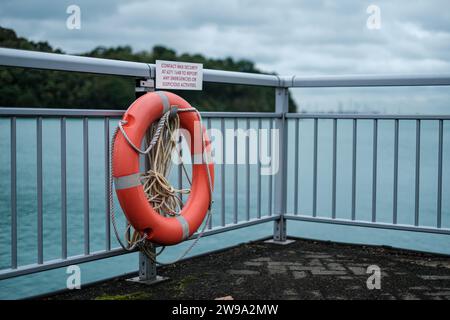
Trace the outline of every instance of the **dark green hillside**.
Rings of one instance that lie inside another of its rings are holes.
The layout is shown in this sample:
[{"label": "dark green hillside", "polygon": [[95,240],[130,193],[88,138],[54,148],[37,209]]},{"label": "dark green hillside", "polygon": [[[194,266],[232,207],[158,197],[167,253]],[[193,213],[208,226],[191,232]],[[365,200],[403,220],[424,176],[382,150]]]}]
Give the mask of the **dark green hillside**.
[{"label": "dark green hillside", "polygon": [[[46,107],[69,108],[120,109],[124,109],[134,100],[134,79],[125,77],[107,76],[62,72],[0,67],[0,106],[9,107]],[[178,93],[201,110],[242,111],[272,111],[274,100],[274,88],[263,88],[248,86],[205,83],[203,92],[183,91]],[[261,73],[251,61],[245,60],[236,61],[230,58],[220,59],[210,59],[198,54],[178,54],[173,50],[160,46],[154,46],[151,51],[134,52],[130,46],[120,46],[111,48],[99,47],[81,55],[93,57],[144,62],[152,63],[158,59],[203,63],[205,68],[257,73]],[[18,36],[13,30],[0,27],[0,47],[50,52],[63,53],[60,49],[54,49],[48,42],[34,42]],[[294,103],[291,99],[291,110],[295,109]]]}]

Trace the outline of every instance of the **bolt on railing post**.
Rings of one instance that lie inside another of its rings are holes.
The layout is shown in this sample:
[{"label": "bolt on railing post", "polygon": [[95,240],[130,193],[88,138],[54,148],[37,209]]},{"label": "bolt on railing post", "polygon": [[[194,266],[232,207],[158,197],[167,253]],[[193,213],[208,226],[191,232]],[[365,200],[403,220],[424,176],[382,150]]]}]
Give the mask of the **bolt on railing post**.
[{"label": "bolt on railing post", "polygon": [[145,78],[143,79],[136,79],[135,93],[135,97],[138,98],[148,92],[155,91],[154,80],[150,78]]},{"label": "bolt on railing post", "polygon": [[[286,198],[287,189],[287,123],[284,115],[289,111],[289,93],[288,88],[280,87],[275,89],[275,112],[283,114],[282,118],[275,119],[275,127],[278,132],[278,139],[273,142],[278,143],[278,148],[272,148],[272,150],[279,150],[278,154],[275,155],[277,164],[275,167],[276,171],[271,173],[275,175],[273,180],[275,185],[274,189],[274,212],[277,218],[274,222],[274,227],[273,238],[270,242],[285,244],[290,243],[287,239],[286,224],[286,220],[284,216],[286,212],[286,207],[287,197]],[[274,160],[273,153],[272,156],[272,169],[274,169]]]}]

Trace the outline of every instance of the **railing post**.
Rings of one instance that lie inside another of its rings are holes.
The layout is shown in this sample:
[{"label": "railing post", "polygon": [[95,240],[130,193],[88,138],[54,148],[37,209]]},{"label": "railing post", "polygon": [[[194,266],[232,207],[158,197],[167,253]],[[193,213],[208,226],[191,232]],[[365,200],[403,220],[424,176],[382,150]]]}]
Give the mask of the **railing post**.
[{"label": "railing post", "polygon": [[[273,239],[268,242],[283,244],[287,244],[293,242],[287,239],[286,224],[286,220],[284,216],[286,212],[287,174],[287,123],[284,115],[289,111],[289,92],[287,87],[278,87],[275,91],[275,111],[282,114],[282,118],[275,119],[275,127],[278,132],[278,139],[273,142],[278,143],[278,148],[272,148],[272,150],[279,150],[279,152],[276,156],[277,166],[275,166],[276,172],[271,171],[274,176],[274,212],[277,218],[274,222],[274,226]],[[272,167],[274,170],[274,159],[272,154]]]},{"label": "railing post", "polygon": [[139,265],[138,276],[133,278],[127,279],[129,281],[149,285],[158,283],[163,281],[168,280],[168,278],[157,275],[156,263],[150,259],[143,253],[139,251]]},{"label": "railing post", "polygon": [[[145,254],[143,252],[139,252],[139,263],[138,276],[133,278],[128,279],[128,281],[150,285],[150,284],[154,284],[169,279],[157,275],[157,267],[156,263]],[[149,78],[147,79],[136,79],[136,84],[135,93],[136,99],[148,92],[154,91],[154,80]],[[148,158],[145,156],[140,156],[140,164],[141,170],[147,171],[149,167]],[[142,143],[142,147],[145,148],[146,142],[145,135]],[[154,246],[151,253],[155,254],[155,248]],[[130,233],[126,236],[130,238]]]}]

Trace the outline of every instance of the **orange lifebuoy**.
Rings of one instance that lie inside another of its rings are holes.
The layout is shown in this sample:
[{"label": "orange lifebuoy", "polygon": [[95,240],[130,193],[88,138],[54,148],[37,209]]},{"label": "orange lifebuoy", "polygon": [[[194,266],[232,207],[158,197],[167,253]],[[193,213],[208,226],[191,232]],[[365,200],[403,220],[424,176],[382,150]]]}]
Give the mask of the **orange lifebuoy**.
[{"label": "orange lifebuoy", "polygon": [[[187,140],[193,159],[201,157],[202,161],[193,161],[192,166],[191,192],[188,199],[179,215],[172,217],[166,217],[157,213],[148,202],[142,185],[140,181],[139,155],[127,141],[123,134],[117,134],[114,141],[114,147],[112,160],[114,181],[116,193],[121,206],[128,220],[135,230],[146,234],[149,241],[164,245],[170,245],[178,243],[189,237],[199,228],[207,213],[211,200],[209,178],[211,182],[211,189],[214,182],[214,163],[205,163],[203,153],[206,152],[209,160],[210,142],[204,127],[198,126],[201,120],[196,112],[179,112],[180,127],[188,131],[190,135]],[[156,121],[174,105],[179,109],[192,108],[188,102],[173,93],[162,91],[156,91],[144,95],[137,99],[128,109],[123,117],[124,123],[123,128],[130,141],[136,146],[140,146],[145,133],[152,123]],[[209,174],[206,167],[209,166]]]}]

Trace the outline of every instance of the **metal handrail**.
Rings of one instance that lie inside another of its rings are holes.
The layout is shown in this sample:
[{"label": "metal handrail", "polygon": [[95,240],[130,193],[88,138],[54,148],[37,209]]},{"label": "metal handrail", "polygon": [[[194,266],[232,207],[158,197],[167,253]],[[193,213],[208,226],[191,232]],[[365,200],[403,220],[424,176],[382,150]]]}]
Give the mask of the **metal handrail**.
[{"label": "metal handrail", "polygon": [[[429,75],[425,74],[396,74],[374,75],[306,76],[279,76],[271,74],[263,74],[204,69],[203,81],[210,82],[250,85],[293,88],[298,87],[361,87],[384,86],[431,86],[450,85],[450,74]],[[78,72],[149,78],[155,78],[155,65],[150,63],[136,62],[88,57],[62,54],[51,53],[4,48],[0,48],[0,65],[6,66]]]},{"label": "metal handrail", "polygon": [[428,115],[414,114],[396,114],[398,115],[390,114],[362,113],[356,113],[352,114],[344,113],[289,113],[284,116],[287,118],[314,119],[361,119],[372,120],[374,119],[391,120],[450,120],[450,115],[442,115],[432,114]]},{"label": "metal handrail", "polygon": [[[97,58],[51,53],[21,50],[14,49],[0,48],[0,65],[7,66],[65,71],[80,72],[148,78],[155,78],[155,65],[150,63],[136,62]],[[275,75],[249,73],[217,70],[203,69],[203,81],[208,82],[213,82],[235,84],[266,86],[271,86],[275,87],[280,85],[280,78]]]},{"label": "metal handrail", "polygon": [[292,77],[290,87],[367,87],[398,86],[431,86],[450,85],[450,74],[381,74],[379,75],[350,75],[328,76],[320,76],[300,77],[296,76]]},{"label": "metal handrail", "polygon": [[[0,116],[31,117],[41,116],[42,117],[62,117],[60,116],[69,117],[121,117],[125,112],[125,110],[113,110],[91,109],[72,109],[50,108],[28,108],[6,107],[0,107]],[[223,118],[281,118],[283,113],[275,112],[201,112],[203,118],[209,118],[218,117]]]}]

